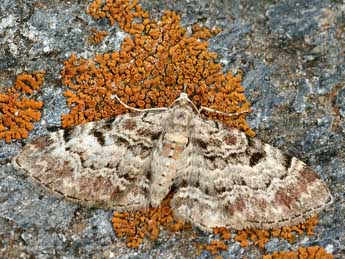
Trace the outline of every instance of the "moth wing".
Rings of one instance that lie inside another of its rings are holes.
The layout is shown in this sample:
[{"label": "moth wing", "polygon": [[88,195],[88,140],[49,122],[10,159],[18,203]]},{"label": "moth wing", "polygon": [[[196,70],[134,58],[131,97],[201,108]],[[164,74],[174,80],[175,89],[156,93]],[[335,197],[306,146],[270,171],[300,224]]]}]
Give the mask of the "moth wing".
[{"label": "moth wing", "polygon": [[313,215],[332,202],[332,197],[325,183],[304,163],[296,158],[285,155],[278,149],[255,139],[246,138],[245,134],[234,128],[228,128],[215,122],[206,121],[199,117],[193,119],[194,132],[191,141],[194,146],[194,153],[190,163],[188,185],[179,189],[172,200],[172,205],[175,209],[174,213],[176,217],[189,221],[204,230],[211,231],[213,227],[228,227],[236,229],[243,229],[247,227],[266,229],[298,224]]},{"label": "moth wing", "polygon": [[27,144],[23,149],[13,160],[15,167],[24,170],[32,180],[42,185],[55,194],[77,202],[97,207],[123,209],[133,209],[147,207],[149,203],[145,195],[148,183],[147,174],[149,166],[151,152],[155,142],[160,136],[162,129],[161,124],[165,116],[165,112],[147,112],[145,113],[131,113],[118,116],[114,119],[97,121],[62,130],[40,137],[31,143]]}]

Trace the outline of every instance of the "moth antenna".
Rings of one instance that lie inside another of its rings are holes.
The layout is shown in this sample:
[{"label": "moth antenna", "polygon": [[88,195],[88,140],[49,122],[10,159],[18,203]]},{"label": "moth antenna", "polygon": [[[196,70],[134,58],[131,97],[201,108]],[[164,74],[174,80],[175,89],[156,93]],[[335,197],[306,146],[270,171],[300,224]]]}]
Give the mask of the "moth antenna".
[{"label": "moth antenna", "polygon": [[144,109],[140,109],[133,107],[130,106],[125,103],[124,103],[116,94],[112,95],[112,99],[114,99],[114,98],[122,105],[126,108],[133,111],[143,112],[152,111],[164,111],[168,109],[169,108],[164,107],[152,108]]},{"label": "moth antenna", "polygon": [[202,106],[198,111],[199,111],[199,113],[203,110],[205,111],[214,113],[223,115],[228,116],[237,116],[242,114],[251,112],[251,110],[245,110],[240,112],[234,113],[229,113],[223,112],[210,108]]}]

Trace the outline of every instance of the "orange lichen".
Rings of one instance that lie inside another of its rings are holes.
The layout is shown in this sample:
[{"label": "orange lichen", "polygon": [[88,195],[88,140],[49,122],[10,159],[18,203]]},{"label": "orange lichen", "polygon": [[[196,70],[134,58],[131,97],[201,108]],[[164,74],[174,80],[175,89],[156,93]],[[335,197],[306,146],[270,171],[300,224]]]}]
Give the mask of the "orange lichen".
[{"label": "orange lichen", "polygon": [[303,223],[301,223],[295,226],[289,227],[284,227],[277,229],[271,230],[271,235],[274,237],[281,237],[288,240],[289,242],[293,242],[295,238],[295,233],[299,234],[300,235],[306,232],[309,236],[313,235],[313,232],[315,227],[318,222],[318,220],[316,216],[315,216],[308,219]]},{"label": "orange lichen", "polygon": [[220,250],[227,251],[228,247],[223,241],[213,240],[212,240],[209,245],[205,245],[204,248],[204,250],[206,250],[210,252],[213,255],[219,254]]},{"label": "orange lichen", "polygon": [[220,235],[221,239],[224,240],[229,240],[231,238],[231,234],[230,230],[224,227],[215,227],[217,228],[213,228],[213,234],[216,235]]},{"label": "orange lichen", "polygon": [[249,229],[241,230],[237,231],[237,235],[234,238],[234,240],[238,241],[242,247],[246,247],[249,245],[249,241],[261,248],[264,248],[265,244],[268,242],[270,237],[280,237],[286,239],[290,242],[294,241],[296,233],[300,235],[306,233],[309,235],[313,235],[313,231],[318,221],[316,216],[307,219],[304,223],[301,223],[295,226],[288,227],[284,227],[267,231],[265,230]]},{"label": "orange lichen", "polygon": [[[192,27],[192,36],[203,40],[207,40],[214,36],[218,34],[222,31],[221,29],[216,27],[209,30],[208,28],[202,27],[198,24],[194,24]],[[215,56],[214,58],[216,58]]]},{"label": "orange lichen", "polygon": [[324,248],[316,246],[312,246],[314,247],[305,247],[307,248],[302,247],[300,248],[296,251],[284,251],[274,252],[273,254],[269,255],[264,255],[262,259],[334,259],[333,255],[329,254]]},{"label": "orange lichen", "polygon": [[249,241],[250,239],[253,243],[254,244],[261,248],[264,248],[265,243],[269,241],[270,232],[265,230],[251,229],[244,229],[246,230],[241,230],[237,231],[237,235],[234,238],[234,240],[238,241],[242,247],[246,247],[249,245]]},{"label": "orange lichen", "polygon": [[[257,246],[263,250],[265,245],[268,241],[271,236],[276,237],[281,237],[286,239],[292,242],[295,237],[295,233],[300,234],[300,235],[306,232],[309,236],[313,234],[313,230],[318,221],[317,222],[317,217],[312,217],[307,220],[303,223],[290,227],[283,227],[278,229],[270,230],[266,230],[250,229],[240,230],[236,231],[236,234],[233,239],[239,242],[241,247],[246,247],[250,245],[248,244],[253,244]],[[231,231],[223,227],[213,228],[213,234],[219,237],[221,240],[216,242],[224,242],[222,240],[229,240],[231,237]],[[219,249],[213,244],[217,243],[212,243],[209,245],[202,245],[198,248],[200,253],[200,250],[207,250],[213,254],[217,254]]]},{"label": "orange lichen", "polygon": [[126,237],[127,242],[127,246],[131,248],[138,248],[143,241],[145,237],[147,237],[152,240],[156,240],[159,236],[160,231],[160,227],[165,227],[169,229],[173,232],[180,231],[187,226],[181,222],[175,221],[172,215],[172,211],[169,205],[172,196],[170,194],[162,203],[159,208],[151,208],[129,212],[114,212],[112,220],[113,226],[115,232],[118,237]]},{"label": "orange lichen", "polygon": [[249,230],[239,230],[238,232],[237,230],[237,234],[234,238],[234,240],[239,242],[241,247],[247,247],[249,244],[248,238],[248,234],[247,231]]},{"label": "orange lichen", "polygon": [[22,74],[17,76],[14,87],[15,89],[20,91],[24,93],[31,94],[34,92],[32,91],[37,91],[41,86],[43,84],[45,72],[44,71],[40,71],[32,74]]},{"label": "orange lichen", "polygon": [[8,89],[6,93],[0,93],[0,139],[4,139],[8,143],[13,139],[24,139],[28,137],[28,133],[33,129],[33,122],[41,120],[40,119],[41,114],[39,110],[42,108],[43,103],[23,96],[25,94],[31,95],[40,88],[43,83],[43,80],[45,72],[38,72],[31,74],[22,74],[17,76],[14,86]]},{"label": "orange lichen", "polygon": [[[212,259],[225,259],[221,256],[217,256]],[[232,258],[228,258],[226,259],[230,259]]]},{"label": "orange lichen", "polygon": [[91,34],[88,38],[89,43],[94,44],[92,45],[96,45],[100,43],[109,33],[106,31],[98,31],[97,29],[93,28],[91,30]]},{"label": "orange lichen", "polygon": [[280,237],[286,239],[290,242],[294,241],[296,233],[300,235],[306,232],[308,236],[309,235],[313,235],[313,231],[318,221],[316,216],[308,219],[303,223],[301,223],[295,226],[289,227],[284,227],[267,231],[267,230],[250,229],[240,230],[237,231],[237,235],[234,238],[234,240],[238,241],[242,247],[246,247],[249,245],[249,241],[261,248],[264,248],[265,244],[268,242],[270,237]]},{"label": "orange lichen", "polygon": [[165,11],[160,21],[150,19],[148,13],[142,10],[136,1],[123,0],[115,2],[109,1],[95,1],[89,6],[88,13],[96,19],[108,18],[111,24],[117,22],[120,28],[129,33],[132,37],[126,37],[122,43],[120,51],[94,55],[96,56],[88,60],[71,56],[65,63],[61,74],[64,84],[71,88],[65,94],[68,99],[67,103],[71,109],[69,114],[61,116],[63,128],[89,121],[117,115],[127,111],[124,107],[115,101],[113,96],[117,95],[130,106],[139,108],[162,107],[168,107],[179,95],[185,86],[188,94],[197,107],[204,106],[228,113],[243,112],[243,114],[236,116],[225,116],[205,111],[205,115],[211,119],[217,119],[242,130],[251,136],[255,135],[245,120],[246,114],[250,109],[250,104],[246,100],[241,82],[241,75],[223,74],[221,65],[214,62],[218,55],[207,50],[208,46],[206,39],[219,32],[219,28],[211,30],[194,25],[192,35],[188,35],[185,28],[180,25],[180,16],[170,11]]}]

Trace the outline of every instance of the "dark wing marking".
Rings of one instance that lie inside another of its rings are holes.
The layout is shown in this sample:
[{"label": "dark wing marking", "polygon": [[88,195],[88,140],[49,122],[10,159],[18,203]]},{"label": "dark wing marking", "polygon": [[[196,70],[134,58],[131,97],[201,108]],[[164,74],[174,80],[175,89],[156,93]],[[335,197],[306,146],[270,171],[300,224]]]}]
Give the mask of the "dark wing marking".
[{"label": "dark wing marking", "polygon": [[202,229],[211,231],[213,227],[221,226],[239,229],[250,227],[265,229],[298,224],[313,215],[332,202],[332,197],[325,183],[304,163],[296,158],[287,156],[277,149],[256,139],[249,139],[241,132],[236,129],[229,129],[221,124],[218,129],[214,122],[206,121],[197,116],[193,121],[194,131],[192,138],[195,148],[192,159],[191,175],[188,186],[179,189],[172,200],[172,205],[175,209],[175,216],[193,223]]},{"label": "dark wing marking", "polygon": [[147,177],[151,151],[162,130],[161,124],[167,113],[154,111],[150,112],[119,115],[115,119],[92,122],[52,133],[46,136],[41,137],[26,145],[23,149],[12,161],[17,168],[23,169],[34,181],[39,183],[57,195],[61,195],[69,199],[92,206],[100,207],[125,209],[146,207],[150,203],[146,196],[148,185]]}]

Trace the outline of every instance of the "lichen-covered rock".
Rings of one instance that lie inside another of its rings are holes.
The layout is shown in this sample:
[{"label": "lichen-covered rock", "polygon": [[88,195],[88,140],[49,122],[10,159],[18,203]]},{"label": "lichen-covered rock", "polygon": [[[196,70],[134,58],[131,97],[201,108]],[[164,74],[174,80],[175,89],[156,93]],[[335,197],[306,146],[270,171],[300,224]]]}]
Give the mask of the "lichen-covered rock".
[{"label": "lichen-covered rock", "polygon": [[[160,19],[164,10],[176,11],[181,17],[181,23],[191,34],[194,23],[210,28],[219,27],[223,31],[209,39],[209,51],[219,54],[215,61],[221,64],[224,72],[236,73],[242,71],[245,94],[253,109],[247,121],[261,139],[307,162],[328,184],[335,197],[335,202],[330,209],[321,214],[313,236],[297,236],[292,244],[283,239],[271,238],[265,245],[266,253],[282,250],[297,250],[301,246],[319,246],[324,248],[336,258],[342,258],[345,254],[345,245],[340,241],[345,239],[344,217],[345,213],[344,193],[345,185],[345,123],[345,94],[344,89],[345,73],[343,4],[335,1],[251,1],[160,1],[142,0],[139,4],[155,18]],[[111,225],[112,212],[87,208],[53,198],[31,184],[8,164],[9,158],[19,151],[23,142],[7,144],[0,139],[0,257],[5,258],[134,258],[152,258],[156,257],[177,258],[197,257],[198,245],[208,243],[210,236],[200,233],[195,237],[193,231],[185,230],[178,234],[162,231],[156,241],[145,241],[140,251],[128,249],[125,240],[116,238]],[[81,4],[77,1],[60,2],[49,0],[44,2],[30,1],[20,2],[3,0],[0,5],[0,93],[7,91],[6,86],[14,85],[16,76],[26,71],[46,71],[44,87],[35,97],[44,103],[41,119],[29,136],[29,140],[61,126],[61,115],[70,113],[64,94],[66,88],[59,79],[64,63],[74,52],[78,58],[90,59],[97,53],[102,55],[118,51],[125,37],[130,35],[116,24],[112,27],[107,19],[95,20],[86,13],[88,3]],[[220,251],[224,258],[262,257],[265,253],[256,246],[242,247],[234,240],[228,244],[228,251]],[[93,44],[88,40],[95,30],[109,33],[97,44]],[[211,258],[210,252],[202,251],[199,258]]]}]

